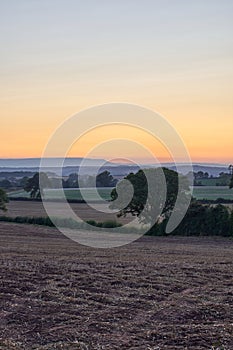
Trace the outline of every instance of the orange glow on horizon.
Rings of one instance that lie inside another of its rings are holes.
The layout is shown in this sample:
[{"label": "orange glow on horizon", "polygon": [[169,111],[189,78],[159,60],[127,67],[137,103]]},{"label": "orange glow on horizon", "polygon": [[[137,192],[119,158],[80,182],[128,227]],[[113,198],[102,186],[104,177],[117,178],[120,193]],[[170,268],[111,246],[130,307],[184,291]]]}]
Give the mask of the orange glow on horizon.
[{"label": "orange glow on horizon", "polygon": [[[92,5],[87,1],[70,1],[69,6],[63,1],[23,1],[2,1],[0,41],[2,52],[0,56],[0,105],[1,117],[0,158],[25,158],[40,157],[49,139],[58,126],[69,117],[84,109],[103,104],[114,102],[124,102],[138,105],[155,111],[164,116],[177,130],[188,150],[193,161],[233,164],[233,114],[232,91],[233,85],[232,62],[233,51],[232,38],[232,1],[150,1],[146,4],[142,1],[95,1]],[[126,131],[118,130],[123,137],[131,136],[146,146],[163,162],[172,159],[164,146],[147,135],[131,130]],[[83,137],[70,151],[71,156],[84,157],[86,152],[103,140],[102,129]],[[124,149],[118,146],[94,151],[93,157],[122,157]],[[130,146],[124,154],[142,161],[145,157],[144,153]],[[107,132],[109,137],[119,137],[116,131],[109,128]],[[60,150],[56,149],[53,156],[59,156]]]}]

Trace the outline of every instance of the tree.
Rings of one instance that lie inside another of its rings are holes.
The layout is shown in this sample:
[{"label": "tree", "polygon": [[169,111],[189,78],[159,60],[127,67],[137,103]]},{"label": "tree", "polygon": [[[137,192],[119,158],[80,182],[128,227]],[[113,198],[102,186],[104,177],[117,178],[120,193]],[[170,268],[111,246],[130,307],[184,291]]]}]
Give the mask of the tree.
[{"label": "tree", "polygon": [[[233,211],[231,214],[226,206],[220,204],[216,206],[210,205],[204,205],[193,199],[185,216],[177,228],[173,232],[173,234],[178,235],[191,236],[189,235],[202,236],[210,235],[229,236],[233,236]],[[163,224],[157,225],[156,230],[150,230],[149,235],[164,235],[165,233],[164,227],[166,227]]]},{"label": "tree", "polygon": [[20,179],[19,184],[19,186],[24,188],[26,185],[29,178],[28,176],[24,176],[24,177]]},{"label": "tree", "polygon": [[97,175],[96,180],[96,187],[115,187],[117,182],[117,180],[113,178],[113,177],[110,173],[110,172],[106,170],[106,171],[103,172]]},{"label": "tree", "polygon": [[[125,216],[128,212],[134,216],[140,216],[142,222],[146,223],[154,221],[156,213],[162,208],[162,215],[164,219],[169,217],[175,204],[178,192],[179,177],[177,172],[166,168],[158,168],[154,169],[139,170],[136,174],[131,173],[124,179],[129,181],[133,187],[133,193],[132,198],[128,204],[122,209],[122,203],[127,202],[127,183],[123,180],[118,185],[122,198],[118,203],[118,198],[117,189],[114,189],[111,194],[111,197],[114,202],[109,206],[112,208],[120,209],[119,216]],[[183,175],[180,179],[182,180],[182,191],[184,195],[189,190],[189,184],[187,179]],[[161,171],[164,174],[166,182],[167,194],[165,199],[162,190],[164,184],[161,180]],[[147,178],[149,178],[150,184],[153,188],[153,190],[148,192]],[[139,215],[143,212],[143,216]]]},{"label": "tree", "polygon": [[207,213],[206,220],[207,226],[205,231],[211,235],[217,235],[226,236],[230,235],[230,216],[229,211],[226,206],[219,204],[216,206],[210,206]]},{"label": "tree", "polygon": [[233,174],[232,176],[229,187],[230,187],[231,190],[233,187]]},{"label": "tree", "polygon": [[193,199],[184,218],[177,228],[174,230],[173,234],[178,235],[183,235],[187,236],[194,235],[201,235],[206,233],[206,218],[208,210],[208,206],[205,206]]},{"label": "tree", "polygon": [[5,211],[7,211],[6,204],[8,201],[7,195],[5,191],[4,190],[0,188],[0,210]]},{"label": "tree", "polygon": [[77,173],[74,173],[70,174],[67,180],[63,180],[63,188],[79,188],[78,174]]},{"label": "tree", "polygon": [[233,164],[229,165],[228,169],[230,173],[230,175],[233,175],[233,165],[231,165]]},{"label": "tree", "polygon": [[8,189],[12,187],[12,183],[7,179],[4,179],[0,181],[0,187],[6,189]]},{"label": "tree", "polygon": [[229,173],[221,172],[218,177],[217,180],[216,185],[219,186],[229,186],[231,178],[231,175]]},{"label": "tree", "polygon": [[228,168],[231,176],[231,178],[229,186],[230,189],[233,188],[233,166],[231,163],[231,166],[230,164]]},{"label": "tree", "polygon": [[206,176],[204,176],[204,172],[203,171],[199,171],[195,173],[194,174],[195,179],[202,179]]},{"label": "tree", "polygon": [[30,197],[34,199],[35,198],[40,199],[41,197],[41,189],[43,192],[43,189],[50,186],[50,181],[46,173],[36,173],[33,177],[28,179],[25,186],[24,185],[24,189],[26,192],[30,192]]}]

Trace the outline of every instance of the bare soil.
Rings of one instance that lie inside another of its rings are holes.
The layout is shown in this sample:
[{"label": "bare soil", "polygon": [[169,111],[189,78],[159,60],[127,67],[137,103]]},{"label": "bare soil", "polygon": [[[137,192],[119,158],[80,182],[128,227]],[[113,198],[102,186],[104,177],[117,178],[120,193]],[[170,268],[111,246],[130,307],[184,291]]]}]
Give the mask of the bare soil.
[{"label": "bare soil", "polygon": [[[10,201],[7,205],[8,210],[6,214],[0,212],[0,215],[5,215],[13,217],[19,216],[44,217],[48,215],[45,210],[42,202],[32,201]],[[127,218],[118,218],[116,214],[107,213],[101,212],[101,204],[95,204],[99,210],[96,210],[84,203],[70,203],[70,205],[73,210],[81,219],[86,220],[104,221],[109,220],[115,220],[124,223],[132,221],[133,217]],[[61,202],[50,202],[49,205],[55,208],[54,213],[55,217],[58,213],[60,217],[67,217],[67,213],[64,210],[64,204]]]},{"label": "bare soil", "polygon": [[1,350],[47,350],[59,349],[80,350],[98,349],[110,350],[114,349],[165,350],[185,349],[189,350],[212,349],[233,350],[233,292],[232,279],[233,265],[232,261],[233,241],[223,238],[206,237],[196,238],[168,237],[162,238],[144,237],[140,240],[124,247],[112,249],[95,249],[78,245],[60,234],[56,229],[36,226],[0,223],[0,346]]}]

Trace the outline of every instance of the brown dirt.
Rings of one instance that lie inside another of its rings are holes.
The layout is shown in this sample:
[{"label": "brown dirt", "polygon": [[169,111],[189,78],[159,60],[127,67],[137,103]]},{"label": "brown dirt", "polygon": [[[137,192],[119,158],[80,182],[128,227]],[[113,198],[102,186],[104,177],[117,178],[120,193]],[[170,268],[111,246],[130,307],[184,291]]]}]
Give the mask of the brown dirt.
[{"label": "brown dirt", "polygon": [[[20,216],[33,216],[38,217],[43,216],[41,217],[48,216],[43,206],[42,202],[24,201],[10,201],[7,205],[8,210],[5,214],[0,212],[0,215],[5,215],[13,217]],[[114,214],[99,212],[93,209],[84,203],[71,203],[70,205],[74,212],[78,214],[78,216],[84,220],[92,220],[101,221],[112,220],[116,220],[123,223],[130,222],[133,218],[119,218]],[[64,212],[63,207],[64,207],[62,203],[52,203],[51,201],[50,205],[56,207],[56,212],[54,213],[59,213],[59,216],[63,216],[66,217],[66,212]],[[101,206],[97,204],[97,208]]]},{"label": "brown dirt", "polygon": [[36,226],[0,223],[0,268],[1,272],[0,289],[0,350],[64,349],[74,350],[107,349],[169,350],[184,349],[190,350],[211,349],[233,349],[233,316],[232,255],[233,241],[221,238],[184,238],[180,237],[160,238],[145,237],[141,240],[120,248],[104,250],[80,246],[58,233],[56,229]]}]

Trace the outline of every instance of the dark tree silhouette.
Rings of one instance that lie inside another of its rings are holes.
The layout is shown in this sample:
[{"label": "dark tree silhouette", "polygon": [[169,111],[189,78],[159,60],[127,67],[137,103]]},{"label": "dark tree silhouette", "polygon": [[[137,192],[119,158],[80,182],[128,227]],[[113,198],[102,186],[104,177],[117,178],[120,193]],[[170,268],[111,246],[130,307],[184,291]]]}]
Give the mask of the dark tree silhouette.
[{"label": "dark tree silhouette", "polygon": [[[131,200],[122,210],[122,203],[127,202],[127,184],[124,180],[118,184],[120,193],[122,198],[118,199],[117,189],[114,189],[111,194],[112,199],[114,202],[109,206],[112,208],[120,209],[119,216],[125,216],[128,212],[134,216],[139,216],[143,212],[144,217],[140,217],[141,221],[145,223],[151,222],[155,217],[156,213],[158,213],[158,209],[163,208],[162,215],[164,218],[169,216],[175,204],[177,198],[179,178],[177,172],[166,168],[159,168],[155,169],[140,170],[135,174],[131,173],[124,179],[129,181],[133,187],[133,195]],[[182,176],[182,189],[184,196],[189,189],[188,179]],[[165,177],[167,193],[165,198],[161,189],[164,185],[161,180],[161,173],[162,171]],[[150,183],[153,188],[152,191],[148,192],[147,178],[149,178]]]},{"label": "dark tree silhouette", "polygon": [[232,176],[229,187],[230,187],[231,190],[233,187],[233,174]]},{"label": "dark tree silhouette", "polygon": [[0,181],[0,187],[4,189],[8,189],[12,187],[12,183],[7,179],[4,179]]},{"label": "dark tree silhouette", "polygon": [[39,199],[41,198],[41,190],[42,192],[44,188],[49,187],[50,187],[50,181],[46,173],[36,173],[33,177],[28,179],[25,186],[24,185],[24,189],[26,192],[30,192],[30,197],[34,199],[36,198]]},{"label": "dark tree silhouette", "polygon": [[116,186],[117,180],[113,178],[113,177],[110,173],[110,172],[106,170],[106,171],[103,172],[97,175],[96,180],[96,187],[112,187]]},{"label": "dark tree silhouette", "polygon": [[229,165],[229,168],[228,168],[230,172],[231,176],[231,177],[230,186],[229,184],[230,189],[233,188],[233,165]]},{"label": "dark tree silhouette", "polygon": [[78,179],[79,181],[78,175],[77,173],[73,173],[71,174],[70,174],[67,180],[63,180],[63,188],[79,188],[79,183]]},{"label": "dark tree silhouette", "polygon": [[7,195],[5,191],[4,190],[0,188],[0,210],[5,211],[7,211],[6,204],[8,201]]}]

